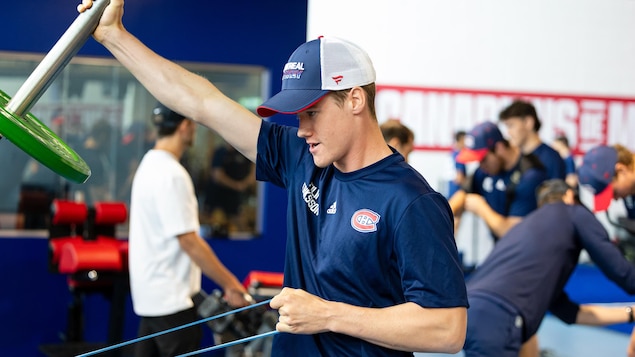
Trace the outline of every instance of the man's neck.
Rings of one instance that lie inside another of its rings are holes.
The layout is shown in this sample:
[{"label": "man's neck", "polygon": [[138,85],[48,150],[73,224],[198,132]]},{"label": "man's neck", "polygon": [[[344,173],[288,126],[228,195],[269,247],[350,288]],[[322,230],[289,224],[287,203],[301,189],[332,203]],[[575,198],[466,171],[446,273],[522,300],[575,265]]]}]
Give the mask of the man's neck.
[{"label": "man's neck", "polygon": [[542,143],[542,142],[536,132],[534,134],[529,136],[524,144],[521,148],[522,153],[525,154],[530,154],[539,147]]},{"label": "man's neck", "polygon": [[519,160],[521,155],[521,150],[514,146],[510,146],[506,151],[504,155],[504,169],[507,171],[511,170],[515,167]]},{"label": "man's neck", "polygon": [[185,150],[178,140],[179,138],[175,136],[169,136],[171,137],[166,137],[158,139],[155,144],[154,149],[157,150],[161,150],[166,151],[170,153],[178,160],[180,159],[183,154]]}]

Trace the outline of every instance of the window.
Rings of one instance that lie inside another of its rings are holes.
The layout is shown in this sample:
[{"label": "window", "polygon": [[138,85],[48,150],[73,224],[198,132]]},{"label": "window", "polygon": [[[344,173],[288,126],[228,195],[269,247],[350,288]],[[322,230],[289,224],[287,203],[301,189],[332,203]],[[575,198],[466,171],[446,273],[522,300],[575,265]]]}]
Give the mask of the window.
[{"label": "window", "polygon": [[[154,145],[155,130],[150,123],[151,111],[157,102],[134,77],[114,59],[104,59],[75,57],[63,70],[29,112],[59,135],[65,142],[85,159],[91,168],[93,175],[83,184],[77,184],[66,180],[40,164],[5,139],[0,141],[0,161],[5,169],[0,178],[0,230],[40,230],[48,228],[51,201],[56,198],[82,200],[89,205],[98,201],[122,201],[129,205],[131,182],[136,166],[145,152]],[[253,164],[239,160],[233,149],[209,129],[199,125],[194,146],[184,155],[183,163],[192,176],[199,201],[201,232],[206,237],[250,238],[260,234],[260,186],[251,179]],[[227,95],[253,111],[265,96],[268,78],[265,68],[253,66],[234,66],[196,63],[180,63],[185,67],[207,78]],[[41,61],[42,56],[0,52],[0,89],[13,96]],[[243,180],[228,191],[223,183],[234,176]]]}]

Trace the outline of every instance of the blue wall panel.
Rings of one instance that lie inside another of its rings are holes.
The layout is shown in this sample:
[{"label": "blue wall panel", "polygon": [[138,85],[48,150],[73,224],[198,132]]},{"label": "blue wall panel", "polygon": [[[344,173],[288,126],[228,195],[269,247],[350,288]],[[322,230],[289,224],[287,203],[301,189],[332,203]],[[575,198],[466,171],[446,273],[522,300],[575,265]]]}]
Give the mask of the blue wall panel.
[{"label": "blue wall panel", "polygon": [[[129,30],[156,52],[172,60],[181,61],[259,65],[268,68],[272,75],[271,94],[279,91],[281,70],[289,55],[306,37],[306,1],[255,1],[247,0],[225,1],[129,0],[125,7],[124,24]],[[42,238],[0,238],[0,317],[4,326],[0,339],[0,356],[43,356],[38,350],[39,345],[60,342],[60,335],[66,328],[66,309],[71,300],[65,277],[48,272],[47,240]],[[43,54],[48,52],[76,17],[75,6],[79,1],[28,0],[4,2],[0,30],[5,35],[0,43],[0,50]],[[285,190],[266,184],[265,189],[263,237],[248,241],[215,240],[210,242],[220,258],[242,280],[250,270],[282,271],[284,257],[286,197]],[[85,340],[97,342],[106,340],[110,304],[103,296],[91,295],[85,299]],[[91,37],[78,54],[84,56],[112,57]],[[137,319],[132,313],[130,301],[127,301],[126,312],[125,340],[135,337]],[[272,119],[293,125],[295,120],[287,116]],[[216,287],[204,279],[203,288],[208,291]]]}]

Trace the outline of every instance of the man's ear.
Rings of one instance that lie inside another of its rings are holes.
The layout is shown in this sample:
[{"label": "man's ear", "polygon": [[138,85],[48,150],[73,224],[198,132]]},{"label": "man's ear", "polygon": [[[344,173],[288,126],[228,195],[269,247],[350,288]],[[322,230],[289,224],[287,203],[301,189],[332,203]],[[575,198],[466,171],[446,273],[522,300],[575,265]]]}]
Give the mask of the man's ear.
[{"label": "man's ear", "polygon": [[178,124],[178,130],[183,130],[188,128],[193,122],[192,120],[184,119]]},{"label": "man's ear", "polygon": [[531,131],[535,131],[536,121],[534,117],[529,115],[528,115],[523,118],[525,120],[523,120],[527,130]]},{"label": "man's ear", "polygon": [[625,172],[630,171],[630,168],[626,165],[622,164],[624,163],[617,162],[615,165],[614,170],[615,168],[615,175],[617,176],[618,173],[622,173]]},{"label": "man's ear", "polygon": [[493,151],[493,152],[497,154],[502,151],[501,150],[505,148],[507,146],[501,141],[499,141],[494,144],[495,145]]},{"label": "man's ear", "polygon": [[360,114],[364,110],[366,101],[366,94],[361,87],[355,87],[350,90],[349,95],[349,99],[351,104],[351,108],[354,114]]},{"label": "man's ear", "polygon": [[573,190],[568,188],[563,196],[563,199],[564,203],[570,205],[574,205],[576,202],[575,198],[575,194]]}]

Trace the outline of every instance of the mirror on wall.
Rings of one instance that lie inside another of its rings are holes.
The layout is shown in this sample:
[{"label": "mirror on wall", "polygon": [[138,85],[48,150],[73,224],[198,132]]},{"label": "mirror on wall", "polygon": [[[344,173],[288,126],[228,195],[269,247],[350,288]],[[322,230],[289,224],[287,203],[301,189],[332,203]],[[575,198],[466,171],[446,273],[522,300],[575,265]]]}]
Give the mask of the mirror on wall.
[{"label": "mirror on wall", "polygon": [[[88,205],[100,201],[122,201],[129,205],[131,183],[136,167],[145,152],[153,146],[156,134],[150,120],[156,100],[133,76],[114,59],[87,58],[75,57],[64,69],[32,108],[31,113],[48,126],[85,159],[91,168],[92,175],[84,184],[77,184],[66,180],[31,158],[6,139],[0,141],[0,159],[5,171],[0,177],[0,234],[11,232],[30,236],[47,229],[50,219],[50,205],[53,199],[67,199],[84,201]],[[254,165],[209,129],[199,125],[194,144],[183,157],[182,162],[192,177],[198,198],[202,236],[208,238],[250,239],[260,234],[260,185],[256,183]],[[265,68],[256,66],[237,66],[197,63],[179,63],[186,68],[210,80],[228,96],[253,111],[266,95],[268,77]],[[16,92],[44,57],[36,55],[0,52],[0,88],[11,97]],[[127,234],[125,224],[122,234]]]}]

